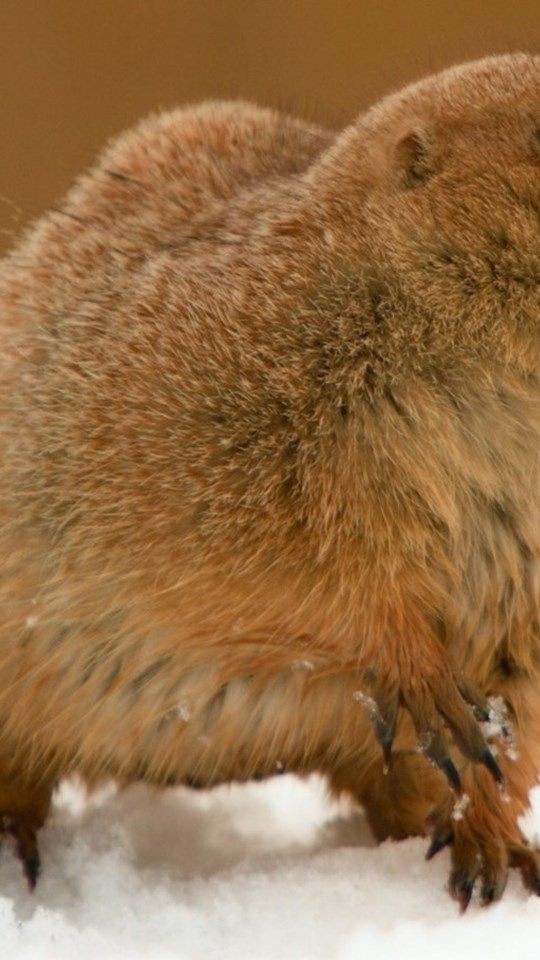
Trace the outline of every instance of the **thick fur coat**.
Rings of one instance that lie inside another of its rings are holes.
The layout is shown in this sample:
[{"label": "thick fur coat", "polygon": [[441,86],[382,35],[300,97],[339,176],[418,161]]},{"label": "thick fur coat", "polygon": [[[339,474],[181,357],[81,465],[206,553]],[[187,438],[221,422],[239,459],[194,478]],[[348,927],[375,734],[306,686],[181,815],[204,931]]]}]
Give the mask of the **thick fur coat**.
[{"label": "thick fur coat", "polygon": [[[0,810],[33,882],[38,868],[35,831],[44,821],[53,784],[63,775],[200,786],[286,771],[324,771],[336,790],[348,790],[363,803],[378,838],[433,831],[431,851],[453,842],[452,893],[466,906],[478,876],[484,902],[501,896],[510,864],[539,892],[538,858],[524,846],[517,824],[540,765],[540,490],[539,485],[540,57],[512,54],[457,67],[389,96],[338,135],[245,103],[209,103],[151,117],[110,145],[64,200],[33,225],[0,266],[0,524]],[[484,698],[503,696],[509,705],[496,756],[484,737],[498,710]]]}]

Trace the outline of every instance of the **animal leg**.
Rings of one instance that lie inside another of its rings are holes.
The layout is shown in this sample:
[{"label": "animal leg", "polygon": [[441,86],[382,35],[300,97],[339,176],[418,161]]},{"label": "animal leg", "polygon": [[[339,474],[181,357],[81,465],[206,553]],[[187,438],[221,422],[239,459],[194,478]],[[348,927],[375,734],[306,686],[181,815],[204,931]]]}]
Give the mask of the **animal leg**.
[{"label": "animal leg", "polygon": [[35,887],[40,871],[40,860],[37,842],[37,831],[45,822],[49,809],[52,790],[52,785],[48,783],[36,785],[24,779],[11,776],[6,778],[0,774],[0,833],[5,839],[10,837],[14,840],[16,854],[20,860],[30,889]]}]

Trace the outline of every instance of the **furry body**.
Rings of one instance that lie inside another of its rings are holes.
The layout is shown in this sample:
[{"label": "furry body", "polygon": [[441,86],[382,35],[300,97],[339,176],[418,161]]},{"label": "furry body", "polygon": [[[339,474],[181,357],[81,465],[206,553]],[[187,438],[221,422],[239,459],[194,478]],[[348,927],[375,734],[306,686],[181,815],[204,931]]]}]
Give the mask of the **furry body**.
[{"label": "furry body", "polygon": [[[44,817],[50,788],[63,774],[201,785],[272,774],[278,766],[301,773],[319,769],[363,801],[379,837],[421,832],[434,804],[447,825],[452,798],[443,777],[414,752],[417,736],[450,726],[459,749],[452,753],[472,802],[462,822],[454,827],[454,892],[463,901],[458,872],[474,873],[473,853],[483,856],[483,898],[498,896],[520,840],[516,822],[540,764],[539,607],[540,576],[538,350],[540,59],[518,55],[459,67],[386,99],[338,136],[245,104],[208,104],[151,118],[116,141],[59,205],[33,227],[0,266],[1,406],[0,806],[23,848]],[[504,765],[509,804],[477,761],[483,752],[457,689],[464,674],[486,694],[503,694],[512,708],[520,758]],[[352,695],[366,690],[375,704],[400,702],[393,767],[386,778],[369,715]]]}]

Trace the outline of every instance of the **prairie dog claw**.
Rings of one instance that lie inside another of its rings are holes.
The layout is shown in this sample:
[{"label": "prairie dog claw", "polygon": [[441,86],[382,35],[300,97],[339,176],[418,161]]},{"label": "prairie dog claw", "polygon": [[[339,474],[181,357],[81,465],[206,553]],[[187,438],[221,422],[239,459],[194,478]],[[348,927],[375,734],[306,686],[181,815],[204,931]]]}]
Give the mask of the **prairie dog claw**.
[{"label": "prairie dog claw", "polygon": [[11,836],[15,844],[15,852],[21,863],[30,891],[34,890],[41,871],[41,865],[35,830],[26,824],[8,816],[2,817],[1,829],[4,836]]},{"label": "prairie dog claw", "polygon": [[382,748],[386,768],[390,763],[399,707],[409,712],[417,732],[420,751],[443,772],[452,790],[457,794],[461,793],[461,779],[450,755],[442,724],[448,728],[458,748],[465,757],[475,763],[484,765],[499,786],[504,783],[504,777],[483,733],[479,723],[489,721],[490,709],[489,701],[464,679],[457,683],[449,670],[439,676],[425,681],[423,677],[413,686],[390,689],[389,682],[381,682],[371,670],[364,675],[365,688],[352,695],[367,711],[376,737]]},{"label": "prairie dog claw", "polygon": [[452,846],[452,868],[449,885],[450,893],[458,902],[462,913],[468,908],[475,885],[479,884],[480,903],[485,906],[500,899],[506,887],[509,869],[516,869],[520,872],[525,889],[540,897],[540,854],[529,846],[516,829],[516,843],[511,843],[503,834],[494,832],[496,821],[491,821],[491,828],[487,817],[480,820],[476,829],[465,826],[463,831],[461,823],[453,821],[448,809],[437,819],[426,859],[430,860],[446,846]]},{"label": "prairie dog claw", "polygon": [[355,691],[353,698],[365,708],[371,721],[375,735],[382,748],[385,770],[391,762],[392,749],[395,733],[398,710],[398,700],[397,696],[392,697],[382,696],[377,700],[361,691]]}]

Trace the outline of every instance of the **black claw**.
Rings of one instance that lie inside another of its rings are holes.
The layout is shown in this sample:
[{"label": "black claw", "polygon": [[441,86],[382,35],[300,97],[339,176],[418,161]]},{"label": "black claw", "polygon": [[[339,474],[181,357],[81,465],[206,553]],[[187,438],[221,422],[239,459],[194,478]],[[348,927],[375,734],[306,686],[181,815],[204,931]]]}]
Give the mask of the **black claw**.
[{"label": "black claw", "polygon": [[458,685],[461,695],[472,708],[474,716],[479,720],[485,722],[489,721],[490,715],[490,706],[487,698],[470,683],[462,678]]},{"label": "black claw", "polygon": [[447,778],[449,784],[454,791],[458,794],[462,794],[462,783],[459,774],[452,761],[448,756],[441,764],[441,768]]},{"label": "black claw", "polygon": [[472,710],[475,717],[478,721],[485,722],[489,722],[490,718],[490,713],[489,709],[485,709],[476,703],[471,703]]},{"label": "black claw", "polygon": [[439,767],[446,777],[449,784],[452,790],[459,795],[462,793],[462,786],[459,774],[453,762],[448,753],[448,748],[445,739],[440,731],[432,734],[431,741],[425,749],[425,753],[428,758]]},{"label": "black claw", "polygon": [[463,914],[466,911],[471,899],[474,886],[474,880],[467,876],[460,875],[453,879],[451,885],[451,890],[453,895],[458,901],[460,905],[460,909]]},{"label": "black claw", "polygon": [[500,900],[504,891],[506,883],[505,879],[497,883],[494,881],[485,881],[482,886],[481,895],[481,901],[482,905],[487,906],[496,901]]},{"label": "black claw", "polygon": [[483,753],[480,759],[492,775],[496,782],[500,784],[504,784],[504,776],[501,770],[489,748],[486,748]]},{"label": "black claw", "polygon": [[426,860],[430,860],[438,854],[442,849],[451,844],[453,840],[453,836],[451,832],[446,833],[433,836],[426,855]]},{"label": "black claw", "polygon": [[[364,705],[372,724],[375,735],[382,749],[385,768],[389,767],[392,754],[392,749],[395,735],[398,707],[398,697],[388,697],[384,691],[374,691],[371,697],[364,696],[360,693],[354,697]],[[365,676],[366,681],[372,688],[375,680],[369,671]]]},{"label": "black claw", "polygon": [[481,901],[483,905],[488,905],[492,903],[496,899],[498,899],[497,894],[497,889],[495,885],[491,883],[483,885],[481,893]]},{"label": "black claw", "polygon": [[30,891],[34,890],[41,871],[40,857],[37,851],[31,856],[23,857],[23,870],[27,880]]},{"label": "black claw", "polygon": [[35,889],[41,870],[41,863],[34,833],[29,833],[21,832],[15,824],[11,823],[6,831],[13,837],[15,845],[15,851],[17,856],[21,862],[24,875],[27,881],[29,889],[31,892]]},{"label": "black claw", "polygon": [[379,714],[374,720],[373,724],[376,737],[382,748],[384,762],[385,766],[389,766],[391,759],[395,728],[385,723]]},{"label": "black claw", "polygon": [[540,896],[540,877],[536,876],[530,884],[528,888],[531,892],[537,896]]}]

